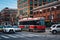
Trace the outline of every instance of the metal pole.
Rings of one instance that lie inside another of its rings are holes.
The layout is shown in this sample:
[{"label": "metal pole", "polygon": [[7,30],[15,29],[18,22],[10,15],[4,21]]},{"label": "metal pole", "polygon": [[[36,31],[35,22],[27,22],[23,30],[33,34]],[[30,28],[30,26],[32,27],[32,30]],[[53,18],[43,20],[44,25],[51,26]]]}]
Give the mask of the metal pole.
[{"label": "metal pole", "polygon": [[51,16],[50,21],[53,22],[53,17],[52,12],[50,7],[50,18]]}]

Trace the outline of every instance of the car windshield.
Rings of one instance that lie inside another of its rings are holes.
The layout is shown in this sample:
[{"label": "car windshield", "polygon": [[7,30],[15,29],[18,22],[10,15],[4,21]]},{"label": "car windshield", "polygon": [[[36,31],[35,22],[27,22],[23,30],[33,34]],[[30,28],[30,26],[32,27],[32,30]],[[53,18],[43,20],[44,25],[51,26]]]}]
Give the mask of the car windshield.
[{"label": "car windshield", "polygon": [[18,26],[14,25],[13,28],[18,28]]},{"label": "car windshield", "polygon": [[53,29],[56,25],[52,25]]},{"label": "car windshield", "polygon": [[3,28],[2,24],[1,26],[0,24],[0,28]]},{"label": "car windshield", "polygon": [[4,26],[4,28],[12,28],[12,26]]}]

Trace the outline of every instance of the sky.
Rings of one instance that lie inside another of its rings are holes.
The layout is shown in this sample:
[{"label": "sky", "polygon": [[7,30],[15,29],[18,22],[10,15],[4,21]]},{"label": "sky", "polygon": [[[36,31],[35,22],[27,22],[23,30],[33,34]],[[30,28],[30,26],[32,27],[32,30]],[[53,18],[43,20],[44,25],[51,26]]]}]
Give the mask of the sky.
[{"label": "sky", "polygon": [[14,8],[12,9],[17,8],[17,0],[0,0],[0,11],[6,7],[10,8]]}]

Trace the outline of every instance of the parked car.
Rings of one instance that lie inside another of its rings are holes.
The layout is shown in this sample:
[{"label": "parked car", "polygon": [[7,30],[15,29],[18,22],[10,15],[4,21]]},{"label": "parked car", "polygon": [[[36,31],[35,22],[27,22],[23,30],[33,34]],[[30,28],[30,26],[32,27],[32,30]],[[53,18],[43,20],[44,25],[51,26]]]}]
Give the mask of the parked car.
[{"label": "parked car", "polygon": [[15,32],[15,29],[11,26],[13,25],[7,25],[3,27],[3,32],[12,33],[10,32]]},{"label": "parked car", "polygon": [[52,32],[52,34],[57,34],[55,33],[60,32],[60,24],[55,24],[50,27],[50,32]]},{"label": "parked car", "polygon": [[0,32],[4,31],[3,30],[3,26],[1,24],[0,26]]},{"label": "parked car", "polygon": [[21,27],[20,29],[17,25],[13,25],[14,30],[17,32],[21,32]]}]

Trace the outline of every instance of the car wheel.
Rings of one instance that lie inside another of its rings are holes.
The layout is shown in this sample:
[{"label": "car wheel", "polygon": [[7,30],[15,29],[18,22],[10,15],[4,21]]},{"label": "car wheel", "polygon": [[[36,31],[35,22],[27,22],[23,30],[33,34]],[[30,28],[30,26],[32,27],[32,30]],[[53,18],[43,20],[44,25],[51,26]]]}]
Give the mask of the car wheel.
[{"label": "car wheel", "polygon": [[58,32],[55,30],[53,30],[52,33],[55,34]]},{"label": "car wheel", "polygon": [[11,30],[8,32],[12,33],[16,33],[12,30],[11,32]]}]

